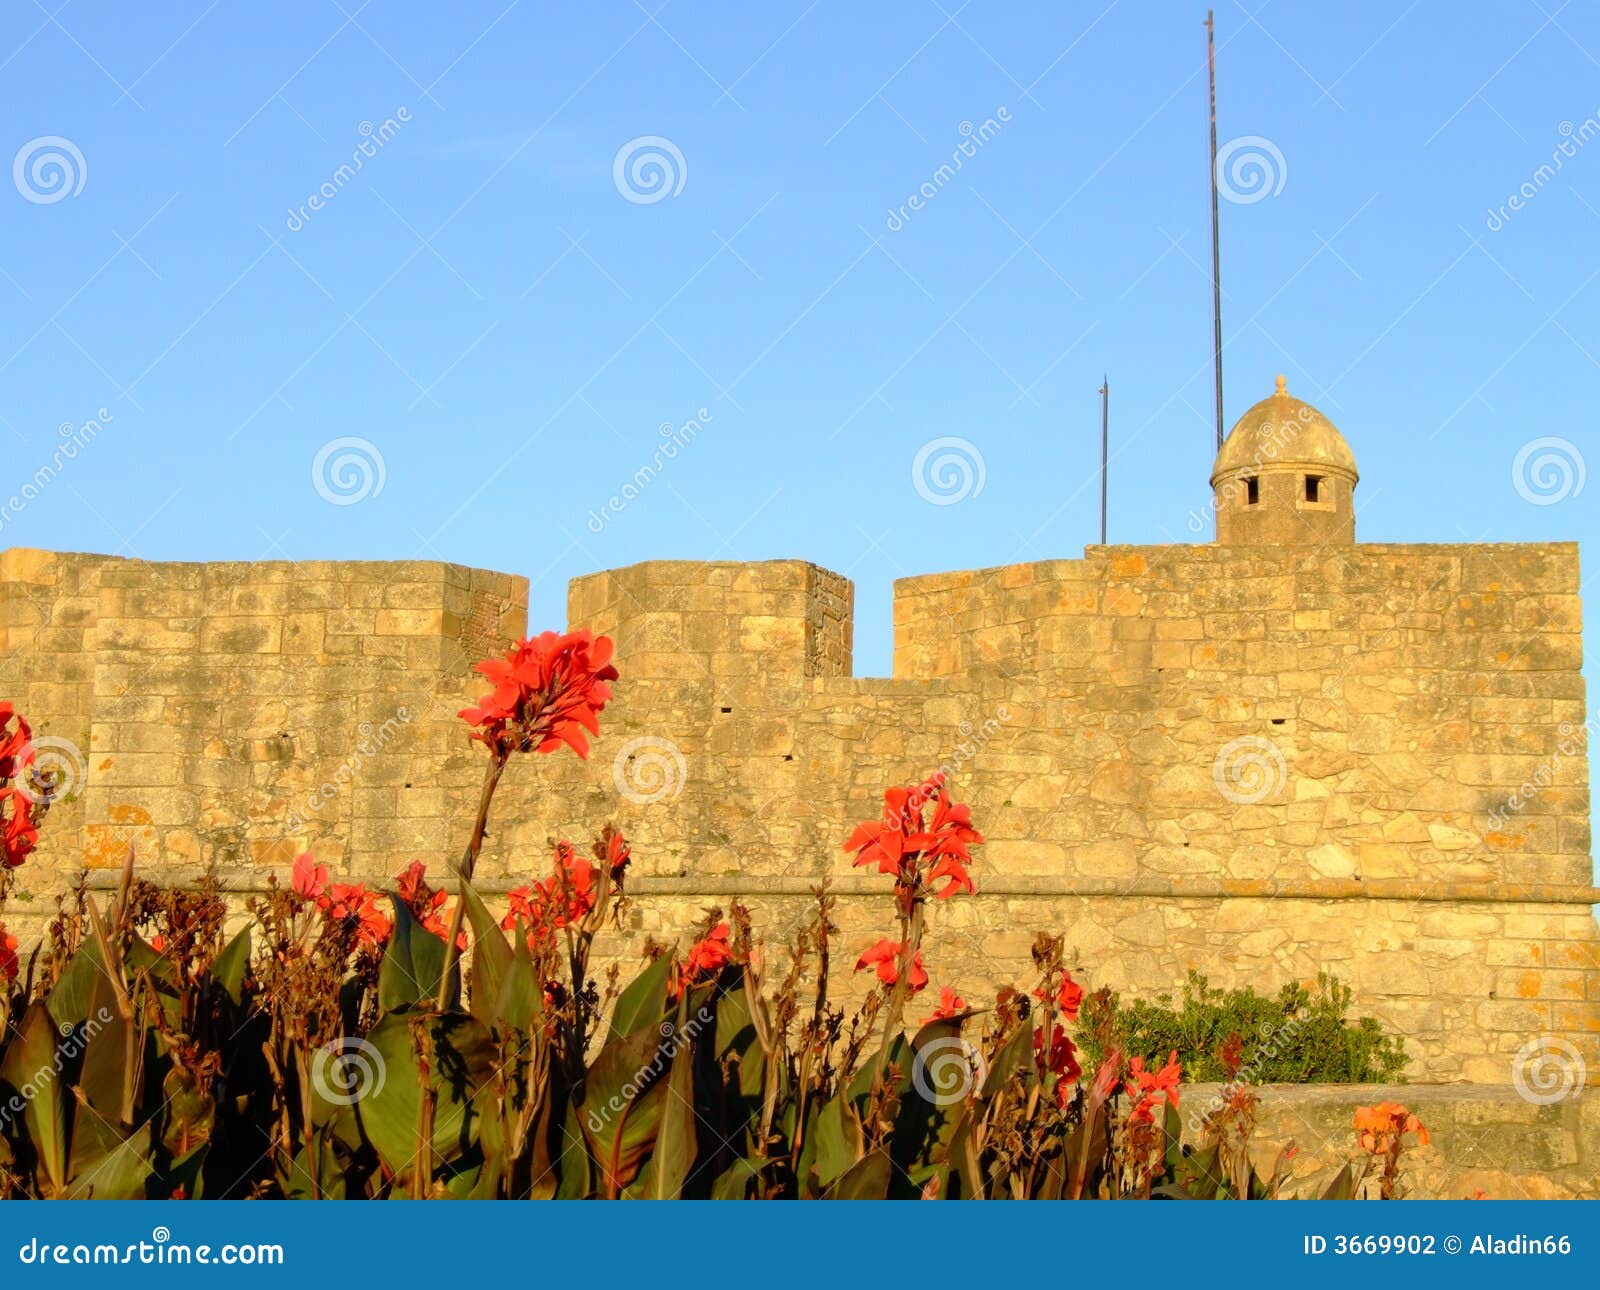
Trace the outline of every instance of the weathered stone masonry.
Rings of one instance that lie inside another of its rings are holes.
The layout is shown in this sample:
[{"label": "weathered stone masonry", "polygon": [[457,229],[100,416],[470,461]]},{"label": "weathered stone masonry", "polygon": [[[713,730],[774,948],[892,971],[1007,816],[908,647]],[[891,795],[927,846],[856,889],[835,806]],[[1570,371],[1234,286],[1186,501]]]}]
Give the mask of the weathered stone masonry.
[{"label": "weathered stone masonry", "polygon": [[[644,933],[680,936],[705,907],[744,899],[775,940],[811,907],[810,886],[832,876],[847,947],[890,931],[881,878],[850,870],[840,844],[853,824],[880,811],[882,789],[948,768],[988,838],[975,870],[980,895],[935,909],[927,967],[971,998],[1030,973],[1029,946],[1040,929],[1062,933],[1089,981],[1143,994],[1174,989],[1193,965],[1218,984],[1269,987],[1328,968],[1357,989],[1359,1005],[1408,1038],[1415,1080],[1507,1082],[1514,1052],[1541,1036],[1573,1043],[1600,1078],[1600,939],[1593,919],[1585,717],[1575,545],[1360,545],[1321,533],[1312,542],[1090,548],[1084,558],[909,579],[896,584],[894,678],[851,676],[851,583],[808,563],[648,563],[574,580],[568,620],[615,636],[623,675],[592,757],[519,758],[503,783],[480,875],[492,893],[544,871],[551,836],[584,839],[612,819],[636,841],[635,905],[607,952],[628,955]],[[438,876],[464,845],[483,765],[455,711],[480,691],[469,666],[527,628],[524,579],[437,563],[165,564],[14,549],[0,556],[0,689],[48,735],[83,750],[77,795],[54,808],[5,918],[33,935],[82,866],[109,871],[134,844],[143,873],[177,881],[215,864],[235,890],[258,888],[307,848],[340,873],[381,880],[421,857]],[[1264,779],[1228,780],[1241,754]]]}]

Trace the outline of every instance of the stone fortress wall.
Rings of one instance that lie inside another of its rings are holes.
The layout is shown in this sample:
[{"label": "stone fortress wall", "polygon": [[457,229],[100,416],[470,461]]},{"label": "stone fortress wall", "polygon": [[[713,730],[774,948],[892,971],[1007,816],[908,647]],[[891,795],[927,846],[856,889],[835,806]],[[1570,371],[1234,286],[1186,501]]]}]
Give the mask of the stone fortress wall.
[{"label": "stone fortress wall", "polygon": [[[622,675],[592,757],[517,758],[502,785],[479,876],[491,897],[546,871],[552,836],[582,841],[613,820],[636,842],[629,926],[604,948],[626,959],[645,935],[681,937],[706,907],[744,900],[774,943],[812,907],[811,887],[828,876],[840,898],[841,952],[892,930],[883,878],[850,868],[840,844],[854,823],[880,812],[883,788],[947,769],[988,839],[974,869],[980,895],[934,909],[926,962],[936,984],[957,983],[969,1000],[1032,974],[1028,948],[1040,929],[1062,934],[1087,980],[1144,996],[1176,989],[1191,966],[1221,985],[1268,988],[1329,969],[1356,989],[1358,1006],[1408,1038],[1412,1080],[1507,1083],[1516,1053],[1531,1043],[1570,1043],[1600,1080],[1600,938],[1594,921],[1576,547],[1563,545],[1349,545],[1092,547],[1084,558],[909,579],[896,584],[894,677],[851,676],[851,583],[811,564],[650,562],[573,581],[568,622],[615,636]],[[27,944],[85,865],[106,884],[132,844],[142,874],[176,883],[213,864],[233,891],[256,891],[306,849],[343,874],[380,882],[420,857],[438,878],[465,844],[485,757],[454,713],[482,690],[469,668],[526,630],[525,580],[441,563],[170,564],[17,549],[0,554],[0,688],[77,774],[72,798],[54,806],[4,915]]]}]

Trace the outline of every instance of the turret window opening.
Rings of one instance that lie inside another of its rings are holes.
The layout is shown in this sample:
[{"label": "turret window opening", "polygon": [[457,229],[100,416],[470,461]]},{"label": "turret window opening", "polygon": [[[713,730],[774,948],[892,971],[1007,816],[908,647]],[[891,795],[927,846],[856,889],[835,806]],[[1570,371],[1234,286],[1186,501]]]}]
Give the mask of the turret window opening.
[{"label": "turret window opening", "polygon": [[1324,500],[1323,495],[1323,477],[1315,475],[1306,475],[1304,482],[1304,500],[1309,503],[1318,503]]},{"label": "turret window opening", "polygon": [[1246,493],[1246,505],[1251,506],[1257,505],[1260,501],[1259,478],[1252,476],[1245,479]]}]

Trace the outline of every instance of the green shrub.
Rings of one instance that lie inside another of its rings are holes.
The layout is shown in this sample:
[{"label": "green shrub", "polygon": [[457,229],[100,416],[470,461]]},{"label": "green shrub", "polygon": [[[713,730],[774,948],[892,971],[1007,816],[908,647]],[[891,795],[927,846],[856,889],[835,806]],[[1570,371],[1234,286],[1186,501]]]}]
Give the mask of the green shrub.
[{"label": "green shrub", "polygon": [[1233,1034],[1243,1041],[1238,1056],[1243,1077],[1251,1083],[1369,1083],[1402,1082],[1407,1059],[1402,1038],[1386,1036],[1375,1018],[1346,1019],[1353,992],[1328,973],[1319,973],[1314,991],[1297,982],[1285,983],[1274,996],[1263,996],[1250,987],[1225,992],[1210,986],[1205,976],[1190,970],[1180,1006],[1166,993],[1153,1002],[1122,1003],[1113,991],[1099,991],[1086,1002],[1082,1028],[1091,1068],[1111,1046],[1160,1059],[1175,1049],[1188,1081],[1226,1081],[1234,1078],[1219,1052]]}]

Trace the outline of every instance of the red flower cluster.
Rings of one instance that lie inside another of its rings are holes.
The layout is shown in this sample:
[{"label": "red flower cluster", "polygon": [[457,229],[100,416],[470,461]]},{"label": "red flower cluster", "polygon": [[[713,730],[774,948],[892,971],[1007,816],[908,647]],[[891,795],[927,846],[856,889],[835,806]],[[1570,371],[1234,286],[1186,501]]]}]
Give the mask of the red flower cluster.
[{"label": "red flower cluster", "polygon": [[513,751],[549,752],[566,743],[582,758],[588,757],[586,733],[599,735],[598,714],[612,695],[608,682],[617,679],[618,671],[610,662],[614,642],[584,630],[565,634],[549,632],[520,641],[505,657],[481,662],[476,669],[492,682],[495,688],[474,707],[462,709],[459,715],[476,729],[473,736],[502,757]]},{"label": "red flower cluster", "polygon": [[[448,893],[433,890],[424,878],[425,864],[416,860],[396,878],[398,894],[416,921],[426,930],[444,940],[448,934],[448,921],[444,916]],[[464,930],[457,935],[457,950],[465,951],[468,947],[468,936]]]},{"label": "red flower cluster", "polygon": [[[528,946],[535,950],[550,942],[557,930],[577,925],[593,910],[599,898],[598,879],[601,871],[594,863],[577,855],[571,843],[563,840],[557,843],[551,878],[509,892],[510,913],[502,920],[502,928],[510,932],[520,923],[526,926]],[[605,865],[613,882],[618,881],[630,859],[629,846],[621,833],[609,829],[603,839],[603,855],[597,856]]]},{"label": "red flower cluster", "polygon": [[[33,799],[24,788],[12,782],[34,762],[31,727],[9,702],[0,702],[0,785],[0,842],[0,864],[9,869],[22,865],[37,843],[38,831],[33,815]],[[10,729],[14,718],[17,728]]]},{"label": "red flower cluster", "polygon": [[676,999],[684,989],[715,977],[733,958],[730,936],[730,925],[724,922],[713,927],[706,937],[694,943],[681,967],[675,966],[668,993]]},{"label": "red flower cluster", "polygon": [[291,888],[304,899],[317,905],[329,919],[338,921],[354,931],[358,943],[373,946],[382,945],[392,933],[392,922],[380,911],[378,894],[367,890],[363,884],[328,883],[329,872],[326,866],[317,864],[314,855],[308,852],[298,857],[292,867]]},{"label": "red flower cluster", "polygon": [[720,971],[731,959],[732,953],[729,941],[731,927],[726,923],[718,923],[707,936],[692,946],[684,965],[684,977],[691,981],[699,977],[708,976]]},{"label": "red flower cluster", "polygon": [[0,975],[8,983],[15,981],[20,969],[18,953],[19,941],[0,924]]},{"label": "red flower cluster", "polygon": [[[982,843],[983,837],[972,826],[969,806],[953,802],[944,783],[931,781],[916,788],[894,788],[886,791],[884,818],[860,824],[844,844],[844,850],[857,853],[853,865],[875,864],[879,872],[894,876],[897,882],[914,889],[945,881],[945,886],[933,894],[946,899],[958,891],[976,891],[966,867],[971,861],[969,845]],[[932,820],[925,819],[928,801],[934,802]]]},{"label": "red flower cluster", "polygon": [[1361,1146],[1370,1153],[1380,1155],[1386,1154],[1393,1143],[1408,1133],[1416,1134],[1420,1145],[1427,1146],[1430,1142],[1430,1135],[1417,1116],[1401,1104],[1386,1101],[1371,1107],[1357,1107],[1353,1125],[1358,1134]]},{"label": "red flower cluster", "polygon": [[1058,1076],[1055,1092],[1058,1105],[1064,1108],[1070,1103],[1075,1084],[1082,1072],[1077,1057],[1077,1047],[1061,1028],[1053,1028],[1049,1053],[1044,1052],[1043,1032],[1036,1028],[1033,1034],[1033,1046],[1035,1057],[1041,1068]]},{"label": "red flower cluster", "polygon": [[1174,1049],[1165,1065],[1160,1071],[1146,1071],[1143,1057],[1132,1058],[1129,1071],[1130,1077],[1126,1082],[1124,1090],[1128,1096],[1138,1098],[1131,1116],[1131,1123],[1150,1124],[1154,1122],[1153,1111],[1158,1102],[1163,1099],[1175,1109],[1179,1103],[1179,1087],[1181,1076],[1181,1068]]},{"label": "red flower cluster", "polygon": [[[1055,997],[1056,1006],[1066,1021],[1073,1022],[1077,1020],[1085,993],[1084,988],[1072,979],[1070,972],[1064,972],[1062,980]],[[1042,987],[1033,991],[1034,997],[1042,999],[1046,996]]]},{"label": "red flower cluster", "polygon": [[[879,981],[892,987],[898,981],[900,960],[906,948],[905,943],[885,938],[880,940],[866,951],[858,960],[855,970],[859,971],[874,967]],[[914,957],[909,976],[909,987],[912,994],[919,992],[927,986],[929,978],[923,966],[920,948]]]},{"label": "red flower cluster", "polygon": [[967,1005],[951,986],[943,986],[940,991],[939,1003],[936,1009],[926,1020],[925,1024],[940,1020],[950,1019],[964,1012]]}]

